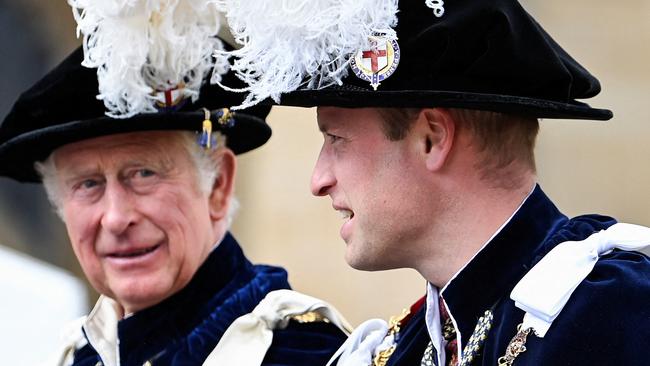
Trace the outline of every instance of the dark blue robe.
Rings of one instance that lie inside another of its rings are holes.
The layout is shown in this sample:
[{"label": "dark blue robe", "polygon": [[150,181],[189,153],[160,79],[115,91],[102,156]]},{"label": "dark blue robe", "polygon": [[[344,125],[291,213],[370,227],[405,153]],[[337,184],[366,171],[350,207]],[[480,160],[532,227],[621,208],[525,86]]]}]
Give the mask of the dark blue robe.
[{"label": "dark blue robe", "polygon": [[[600,258],[591,273],[578,287],[543,339],[529,334],[526,344],[527,350],[518,356],[513,365],[650,365],[650,259],[642,253],[616,250]],[[449,284],[441,294],[458,325],[464,347],[473,331],[478,318],[489,308],[494,312],[494,320],[482,350],[472,365],[496,366],[525,315],[508,296],[519,280],[551,249],[562,242],[583,240],[592,234],[616,223],[613,218],[597,215],[586,215],[569,219],[561,213],[538,186],[510,221]],[[419,365],[429,337],[425,321],[425,310],[423,306],[401,331],[396,351],[388,362],[388,366]]]},{"label": "dark blue robe", "polygon": [[[154,365],[201,365],[216,345],[225,331],[235,319],[252,311],[259,302],[271,291],[290,288],[285,270],[278,267],[251,264],[246,258],[234,238],[228,233],[219,246],[215,248],[187,286],[176,294],[154,306],[138,312],[118,322],[118,334],[121,366],[141,366],[148,360]],[[291,321],[286,329],[274,331],[272,344],[265,357],[263,365],[272,366],[324,365],[347,337],[340,330],[331,324],[322,322],[302,323]],[[98,354],[89,344],[75,352],[74,366],[95,366],[100,359]]]}]

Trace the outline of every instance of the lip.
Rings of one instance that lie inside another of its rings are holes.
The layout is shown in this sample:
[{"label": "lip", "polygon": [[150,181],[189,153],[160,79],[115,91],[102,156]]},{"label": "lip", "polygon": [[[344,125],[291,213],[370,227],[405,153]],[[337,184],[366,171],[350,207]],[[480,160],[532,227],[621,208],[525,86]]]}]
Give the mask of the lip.
[{"label": "lip", "polygon": [[344,222],[340,229],[340,235],[343,240],[347,243],[349,243],[349,241],[352,235],[354,222],[354,216],[353,216]]},{"label": "lip", "polygon": [[354,211],[347,207],[342,205],[333,203],[332,206],[337,212],[345,211],[349,211],[351,215],[346,219],[340,229],[340,235],[343,240],[348,243],[352,235],[353,228],[354,224],[355,215]]},{"label": "lip", "polygon": [[153,245],[145,246],[140,246],[122,249],[104,254],[103,257],[108,264],[113,267],[120,270],[126,270],[140,268],[154,264],[160,256],[162,252],[163,242],[160,242]]},{"label": "lip", "polygon": [[333,201],[332,205],[333,209],[337,211],[344,210],[353,211],[348,207],[338,203],[334,203]]}]

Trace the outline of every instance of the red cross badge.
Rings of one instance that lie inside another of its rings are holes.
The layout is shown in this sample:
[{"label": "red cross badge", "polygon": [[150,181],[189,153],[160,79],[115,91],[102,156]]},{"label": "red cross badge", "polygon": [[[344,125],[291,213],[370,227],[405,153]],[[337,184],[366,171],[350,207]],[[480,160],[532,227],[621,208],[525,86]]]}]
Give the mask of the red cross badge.
[{"label": "red cross badge", "polygon": [[153,97],[159,110],[176,110],[182,107],[183,103],[184,105],[185,97],[183,92],[184,86],[183,82],[176,87],[167,90],[161,91],[157,91],[153,93]]},{"label": "red cross badge", "polygon": [[351,67],[356,76],[363,80],[368,81],[375,91],[382,81],[386,79],[394,73],[399,63],[400,57],[400,50],[396,39],[390,40],[380,37],[373,37],[371,40],[371,46],[369,50],[360,50],[351,61]]}]

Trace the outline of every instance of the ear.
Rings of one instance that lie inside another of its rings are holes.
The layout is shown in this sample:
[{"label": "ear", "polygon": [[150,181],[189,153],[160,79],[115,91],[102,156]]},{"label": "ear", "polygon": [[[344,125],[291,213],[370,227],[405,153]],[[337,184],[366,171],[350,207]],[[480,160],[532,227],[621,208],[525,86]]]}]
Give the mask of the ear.
[{"label": "ear", "polygon": [[213,152],[213,161],[219,164],[218,176],[213,185],[209,200],[210,210],[210,216],[213,221],[223,220],[226,217],[233,193],[236,168],[236,160],[235,156],[231,150],[226,148],[219,148]]},{"label": "ear", "polygon": [[423,126],[423,132],[420,136],[424,139],[425,160],[427,169],[431,171],[438,171],[443,168],[448,160],[454,141],[456,130],[456,123],[447,110],[440,108],[426,108],[421,111],[419,116],[420,122]]}]

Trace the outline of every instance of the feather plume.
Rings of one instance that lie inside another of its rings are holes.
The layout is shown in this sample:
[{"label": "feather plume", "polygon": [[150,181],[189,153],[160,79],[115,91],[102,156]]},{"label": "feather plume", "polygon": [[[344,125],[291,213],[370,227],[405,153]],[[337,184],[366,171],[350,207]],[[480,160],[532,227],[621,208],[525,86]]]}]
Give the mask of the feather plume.
[{"label": "feather plume", "polygon": [[[397,22],[398,0],[216,0],[217,5],[225,14],[235,40],[243,46],[239,49],[225,54],[234,57],[230,68],[249,86],[236,91],[249,93],[240,108],[251,106],[269,97],[279,102],[281,94],[293,91],[301,87],[317,89],[340,83],[347,74],[350,56],[362,48],[370,46],[369,37],[376,33],[383,33],[389,38],[396,38],[393,28]],[[217,51],[217,55],[224,55],[223,51]]]},{"label": "feather plume", "polygon": [[218,82],[229,66],[225,58],[214,59],[213,50],[223,50],[223,44],[216,36],[220,27],[220,17],[215,5],[208,0],[68,0],[78,25],[77,33],[83,33],[84,66],[97,69],[99,88],[98,99],[103,100],[107,110],[107,115],[116,118],[127,118],[136,114],[157,112],[155,91],[164,91],[182,85],[183,96],[196,100],[204,79],[212,71],[210,82]]},{"label": "feather plume", "polygon": [[444,1],[442,0],[426,0],[425,3],[429,8],[433,9],[434,15],[439,18],[443,16],[445,11],[444,6]]}]

